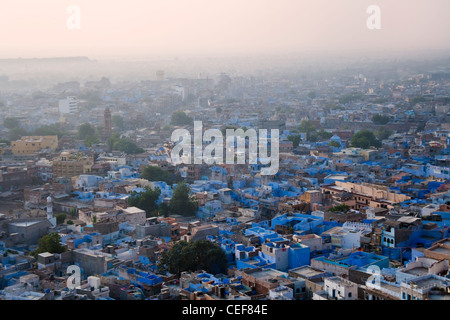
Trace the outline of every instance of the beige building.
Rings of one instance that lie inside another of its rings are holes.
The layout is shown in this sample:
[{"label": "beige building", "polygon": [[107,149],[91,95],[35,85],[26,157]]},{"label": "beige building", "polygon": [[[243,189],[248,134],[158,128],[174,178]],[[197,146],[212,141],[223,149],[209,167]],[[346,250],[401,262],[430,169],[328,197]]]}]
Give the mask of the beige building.
[{"label": "beige building", "polygon": [[69,177],[69,178],[83,174],[89,174],[91,171],[94,164],[94,158],[92,157],[83,156],[76,154],[72,154],[68,152],[61,152],[60,157],[53,160],[52,169],[53,177]]},{"label": "beige building", "polygon": [[128,207],[126,208],[119,208],[107,211],[101,212],[95,212],[91,210],[85,210],[81,209],[78,211],[79,215],[79,220],[84,222],[87,224],[99,223],[101,223],[109,221],[121,223],[126,222],[130,224],[135,225],[144,224],[146,221],[146,212],[143,210],[136,207]]},{"label": "beige building", "polygon": [[55,136],[25,136],[18,140],[11,142],[12,148],[12,153],[15,155],[27,155],[35,153],[40,150],[45,149],[51,149],[51,151],[55,151],[58,146],[58,138],[55,134]]},{"label": "beige building", "polygon": [[359,184],[347,182],[336,181],[335,184],[340,187],[344,190],[348,192],[360,194],[369,196],[373,199],[380,200],[385,200],[392,203],[397,203],[405,201],[410,199],[410,197],[403,194],[399,194],[390,192],[388,192],[386,187],[378,185],[366,183]]}]

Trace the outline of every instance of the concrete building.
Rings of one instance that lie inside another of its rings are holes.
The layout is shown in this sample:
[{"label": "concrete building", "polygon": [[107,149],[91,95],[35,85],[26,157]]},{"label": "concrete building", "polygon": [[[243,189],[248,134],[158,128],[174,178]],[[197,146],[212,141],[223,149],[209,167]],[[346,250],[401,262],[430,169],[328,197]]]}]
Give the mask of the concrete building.
[{"label": "concrete building", "polygon": [[61,116],[69,115],[73,115],[77,113],[78,109],[78,101],[76,97],[74,96],[70,96],[65,99],[63,99],[59,100],[58,105],[58,109]]},{"label": "concrete building", "polygon": [[313,294],[313,300],[356,300],[358,288],[357,284],[338,276],[332,276],[324,279],[324,290]]},{"label": "concrete building", "polygon": [[49,149],[53,152],[58,148],[58,136],[25,136],[20,139],[11,142],[12,150],[13,155],[30,155],[35,153],[40,150]]},{"label": "concrete building", "polygon": [[287,278],[287,273],[279,271],[275,269],[269,268],[263,269],[257,268],[255,269],[244,269],[236,272],[236,276],[242,276],[242,284],[243,284],[255,290],[257,294],[262,295],[268,295],[270,290],[274,289],[280,286],[285,286],[293,288],[293,282]]},{"label": "concrete building", "polygon": [[427,258],[431,258],[437,260],[441,260],[446,259],[444,260],[450,261],[450,238],[445,238],[434,243],[431,247],[427,248],[415,248],[414,250],[421,252],[422,255]]},{"label": "concrete building", "polygon": [[73,250],[73,260],[74,264],[80,267],[82,274],[87,276],[96,275],[100,275],[117,266],[124,262],[112,256],[114,255],[106,253],[82,248]]},{"label": "concrete building", "polygon": [[349,277],[350,270],[358,268],[367,268],[373,266],[380,268],[380,269],[389,267],[389,258],[384,256],[373,254],[375,253],[369,253],[357,251],[349,254],[335,255],[330,255],[327,257],[320,257],[311,259],[311,267],[327,271],[339,276],[345,277]]},{"label": "concrete building", "polygon": [[127,222],[130,224],[135,225],[144,224],[146,221],[146,212],[143,210],[136,207],[130,207],[122,209],[123,214],[123,218],[118,220],[123,222]]},{"label": "concrete building", "polygon": [[208,235],[209,236],[218,236],[219,234],[219,227],[215,225],[209,224],[208,225],[204,225],[196,226],[192,227],[189,232],[181,237],[182,240],[187,241],[206,240]]},{"label": "concrete building", "polygon": [[401,292],[401,300],[450,300],[450,279],[432,274],[421,276],[407,282],[403,282],[400,284]]},{"label": "concrete building", "polygon": [[400,283],[403,282],[408,282],[418,277],[430,274],[441,275],[446,275],[448,271],[449,265],[449,261],[444,259],[442,260],[437,260],[429,258],[421,257],[417,257],[415,261],[409,263],[404,267],[396,270],[396,281]]},{"label": "concrete building", "polygon": [[36,244],[41,237],[47,234],[52,225],[49,220],[44,218],[45,219],[14,219],[12,222],[8,223],[8,232],[11,240],[13,244],[21,244],[32,245]]},{"label": "concrete building", "polygon": [[72,177],[84,174],[89,174],[91,171],[94,164],[94,158],[91,157],[74,154],[67,152],[62,152],[59,157],[53,160],[52,167],[53,177]]}]

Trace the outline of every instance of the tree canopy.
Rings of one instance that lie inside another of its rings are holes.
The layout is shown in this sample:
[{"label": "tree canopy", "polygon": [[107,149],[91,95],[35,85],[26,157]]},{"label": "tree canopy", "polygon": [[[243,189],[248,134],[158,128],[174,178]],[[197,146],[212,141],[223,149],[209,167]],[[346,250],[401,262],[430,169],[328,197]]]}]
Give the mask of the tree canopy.
[{"label": "tree canopy", "polygon": [[347,212],[351,209],[350,208],[349,206],[344,204],[339,204],[341,205],[337,205],[329,209],[328,210],[328,211],[333,212]]},{"label": "tree canopy", "polygon": [[179,276],[184,271],[191,271],[204,270],[210,273],[216,274],[219,273],[225,273],[227,264],[227,260],[225,252],[215,243],[205,240],[201,240],[197,241],[192,241],[188,242],[184,241],[179,241],[173,245],[170,249],[162,254],[159,263],[159,269],[166,270]]},{"label": "tree canopy", "polygon": [[298,147],[299,144],[301,140],[301,138],[299,134],[292,134],[287,137],[289,141],[292,141],[293,145],[294,148]]},{"label": "tree canopy", "polygon": [[352,136],[350,144],[353,147],[367,149],[373,146],[377,148],[381,147],[381,143],[375,136],[373,132],[369,130],[363,129]]},{"label": "tree canopy", "polygon": [[163,181],[170,185],[174,183],[175,179],[174,175],[171,173],[157,166],[145,166],[142,170],[141,174],[140,175],[141,177],[150,181]]},{"label": "tree canopy", "polygon": [[57,135],[59,139],[60,138],[68,133],[66,128],[62,125],[59,123],[55,123],[55,124],[40,126],[42,127],[37,128],[33,131],[32,135],[40,136]]},{"label": "tree canopy", "polygon": [[78,128],[78,137],[80,140],[84,140],[86,137],[95,135],[96,131],[95,127],[89,123],[83,123],[85,124],[81,124]]},{"label": "tree canopy", "polygon": [[193,119],[187,115],[186,114],[185,112],[181,111],[176,111],[172,114],[171,119],[171,124],[174,125],[189,125],[193,123]]},{"label": "tree canopy", "polygon": [[383,140],[389,138],[394,132],[393,130],[387,129],[387,128],[383,126],[384,127],[380,127],[375,131],[375,135],[379,140]]},{"label": "tree canopy", "polygon": [[380,125],[384,125],[386,124],[390,121],[390,117],[386,115],[378,114],[376,114],[372,116],[372,122],[375,124]]},{"label": "tree canopy", "polygon": [[335,148],[340,148],[341,146],[341,144],[339,142],[335,141],[330,141],[328,144],[328,146],[337,147]]},{"label": "tree canopy", "polygon": [[146,187],[144,192],[139,192],[133,191],[128,199],[128,203],[132,206],[134,206],[146,211],[147,216],[150,216],[152,212],[156,211],[158,208],[157,201],[162,191],[158,188],[153,189]]},{"label": "tree canopy", "polygon": [[183,216],[190,216],[194,215],[197,209],[197,203],[191,198],[190,193],[190,187],[184,182],[180,182],[176,187],[173,193],[172,197],[170,201],[170,211],[175,214],[179,214]]},{"label": "tree canopy", "polygon": [[5,118],[4,121],[4,126],[9,129],[12,129],[19,128],[19,120],[16,118],[12,117],[10,118]]},{"label": "tree canopy", "polygon": [[45,235],[39,239],[38,244],[38,248],[34,251],[31,254],[36,257],[37,257],[38,254],[46,252],[53,253],[61,253],[66,251],[66,248],[60,243],[61,239],[58,233],[50,233],[46,235]]},{"label": "tree canopy", "polygon": [[303,132],[306,133],[306,137],[309,142],[316,130],[316,127],[312,124],[310,120],[303,120],[298,128],[299,132]]},{"label": "tree canopy", "polygon": [[142,153],[146,150],[136,145],[133,141],[128,138],[124,137],[120,137],[120,134],[116,133],[114,133],[107,141],[107,145],[109,146],[110,150],[115,150],[124,152],[127,154],[137,154]]},{"label": "tree canopy", "polygon": [[120,130],[122,130],[124,127],[124,122],[123,118],[119,115],[113,115],[112,118],[112,124]]}]

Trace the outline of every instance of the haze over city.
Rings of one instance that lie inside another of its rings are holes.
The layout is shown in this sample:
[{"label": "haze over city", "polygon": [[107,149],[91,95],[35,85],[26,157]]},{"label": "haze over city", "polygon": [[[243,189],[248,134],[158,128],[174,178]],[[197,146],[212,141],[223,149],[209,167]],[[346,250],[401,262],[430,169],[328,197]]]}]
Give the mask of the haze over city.
[{"label": "haze over city", "polygon": [[[215,318],[239,315],[274,319],[314,315],[325,319],[348,314],[349,308],[321,308],[306,302],[316,300],[450,300],[450,0],[0,0],[0,303],[2,315],[27,309],[36,317],[37,309],[3,304],[7,300],[106,300],[143,301],[141,312],[135,304],[126,310],[129,315],[174,318],[189,316]],[[92,317],[91,310],[66,308],[61,314],[45,303],[44,314],[64,317],[66,310]],[[95,308],[101,318],[125,308],[115,304]],[[396,309],[405,318],[404,311],[414,311],[410,304]],[[192,301],[200,301],[217,301],[199,308]],[[375,310],[392,315],[378,303]],[[170,305],[157,303],[169,299]]]},{"label": "haze over city", "polygon": [[[267,0],[225,1],[194,0],[186,1],[172,0],[156,1],[134,0],[125,1],[87,0],[34,1],[28,0],[1,0],[0,5],[0,35],[1,43],[0,58],[38,58],[62,56],[87,56],[91,58],[124,56],[141,57],[163,56],[170,57],[185,55],[274,54],[297,52],[318,52],[331,55],[335,52],[356,53],[378,53],[430,51],[450,49],[450,27],[450,2],[445,0],[426,1],[422,0],[341,0],[337,1],[323,0],[291,0],[271,1]],[[370,15],[366,11],[370,5],[377,5],[381,11],[381,30],[369,30],[366,26],[366,21]],[[80,29],[72,30],[67,27],[67,21],[72,14],[66,10],[74,5],[80,9]]]}]

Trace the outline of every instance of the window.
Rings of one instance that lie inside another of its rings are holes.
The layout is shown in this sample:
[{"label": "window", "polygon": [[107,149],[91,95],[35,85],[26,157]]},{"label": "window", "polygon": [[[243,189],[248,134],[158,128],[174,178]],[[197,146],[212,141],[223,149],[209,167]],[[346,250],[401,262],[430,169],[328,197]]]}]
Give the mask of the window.
[{"label": "window", "polygon": [[348,294],[349,299],[350,298],[352,297],[352,293],[350,291]]}]

